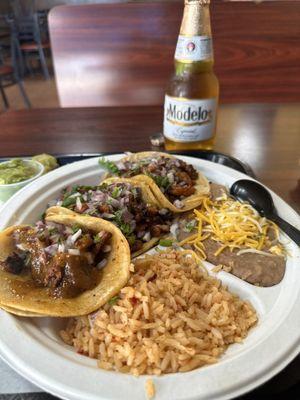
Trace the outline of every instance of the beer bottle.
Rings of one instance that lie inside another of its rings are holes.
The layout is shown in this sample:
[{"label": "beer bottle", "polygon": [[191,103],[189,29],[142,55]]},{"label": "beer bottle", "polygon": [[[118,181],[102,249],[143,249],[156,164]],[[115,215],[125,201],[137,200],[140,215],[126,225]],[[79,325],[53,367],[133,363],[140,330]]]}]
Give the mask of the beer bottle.
[{"label": "beer bottle", "polygon": [[165,96],[164,119],[164,127],[165,145],[167,150],[202,149],[209,149],[213,147],[216,125],[216,116],[218,103],[219,89],[218,80],[213,72],[213,54],[209,7],[209,0],[185,0],[184,12],[175,54],[175,71],[169,82]]}]

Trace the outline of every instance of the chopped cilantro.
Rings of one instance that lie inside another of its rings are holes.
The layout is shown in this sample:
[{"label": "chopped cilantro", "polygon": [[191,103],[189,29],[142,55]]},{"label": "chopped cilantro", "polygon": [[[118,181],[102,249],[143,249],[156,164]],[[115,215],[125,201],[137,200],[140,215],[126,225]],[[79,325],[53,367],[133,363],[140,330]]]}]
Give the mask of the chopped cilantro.
[{"label": "chopped cilantro", "polygon": [[134,243],[135,243],[136,239],[135,235],[131,234],[133,235],[128,236],[127,239],[128,242],[131,247]]},{"label": "chopped cilantro", "polygon": [[39,240],[44,241],[46,240],[46,236],[44,231],[40,232],[39,231],[37,235],[39,239]]},{"label": "chopped cilantro", "polygon": [[115,199],[119,197],[122,191],[122,188],[117,186],[113,189],[113,190],[111,194],[111,196]]},{"label": "chopped cilantro", "polygon": [[132,167],[130,171],[130,175],[133,176],[138,174],[141,173],[141,168],[139,164],[135,165],[137,166]]},{"label": "chopped cilantro", "polygon": [[167,176],[163,177],[158,177],[156,178],[160,178],[158,182],[160,186],[166,189],[170,186],[170,182]]},{"label": "chopped cilantro", "polygon": [[78,192],[78,190],[80,186],[79,185],[75,185],[70,188],[64,188],[61,192],[63,195],[63,199],[67,198],[68,197],[77,192]]},{"label": "chopped cilantro", "polygon": [[59,232],[57,228],[55,227],[49,227],[49,229],[48,229],[50,234],[57,234]]},{"label": "chopped cilantro", "polygon": [[132,227],[127,223],[123,223],[120,225],[120,229],[125,236],[127,236],[131,234],[132,232]]},{"label": "chopped cilantro", "polygon": [[82,192],[85,191],[93,190],[97,190],[98,186],[84,185],[80,186],[78,186],[78,191]]},{"label": "chopped cilantro", "polygon": [[185,227],[184,230],[184,231],[188,232],[192,232],[196,225],[196,220],[191,220],[193,221],[188,222]]},{"label": "chopped cilantro", "polygon": [[63,193],[62,204],[63,207],[67,207],[76,203],[76,197],[70,197],[74,194],[77,193],[80,187],[79,185],[75,185],[69,190],[65,189],[61,192]]},{"label": "chopped cilantro", "polygon": [[130,224],[126,223],[125,224],[122,217],[123,211],[121,210],[117,210],[114,215],[114,220],[117,225],[124,235],[127,236],[131,234],[132,232],[132,228]]},{"label": "chopped cilantro", "polygon": [[117,225],[121,225],[123,223],[122,216],[123,211],[121,210],[117,210],[114,215],[114,219]]},{"label": "chopped cilantro", "polygon": [[73,225],[71,228],[73,232],[74,235],[80,228],[81,230],[81,227],[77,225]]},{"label": "chopped cilantro", "polygon": [[44,221],[44,220],[46,216],[46,212],[44,212],[40,215],[39,219],[42,221]]},{"label": "chopped cilantro", "polygon": [[136,200],[137,197],[138,199],[139,192],[137,187],[132,187],[131,192]]},{"label": "chopped cilantro", "polygon": [[102,238],[101,239],[101,235],[100,237],[98,232],[93,238],[94,242],[94,243],[98,244],[96,243],[100,243]]},{"label": "chopped cilantro", "polygon": [[89,215],[92,216],[99,216],[99,212],[95,209],[90,209],[88,212]]},{"label": "chopped cilantro", "polygon": [[94,235],[93,239],[96,244],[101,242],[102,241],[103,241],[104,236],[104,232],[102,231],[100,232],[99,232],[95,235]]},{"label": "chopped cilantro", "polygon": [[74,185],[73,187],[72,185],[71,191],[70,189],[69,195],[73,194],[77,192],[80,186],[78,185]]},{"label": "chopped cilantro", "polygon": [[76,198],[74,197],[67,197],[63,200],[62,205],[64,207],[70,207],[68,206],[72,205],[76,203]]},{"label": "chopped cilantro", "polygon": [[108,302],[108,304],[112,306],[113,305],[120,299],[119,296],[115,296],[111,298]]},{"label": "chopped cilantro", "polygon": [[146,174],[151,177],[160,188],[162,188],[161,187],[166,189],[170,186],[170,182],[167,176],[163,176],[155,175],[150,173]]},{"label": "chopped cilantro", "polygon": [[120,175],[120,173],[119,169],[115,163],[111,161],[107,160],[103,157],[102,158],[98,160],[99,165],[106,169],[110,172],[115,175]]},{"label": "chopped cilantro", "polygon": [[30,253],[27,253],[26,256],[25,260],[25,264],[28,268],[31,264],[33,262],[31,261],[31,257]]},{"label": "chopped cilantro", "polygon": [[151,162],[151,160],[146,158],[144,159],[142,159],[138,161],[138,162],[140,166],[144,166],[150,164]]},{"label": "chopped cilantro", "polygon": [[159,245],[164,247],[168,247],[172,246],[173,242],[173,240],[169,239],[162,239],[159,241]]}]

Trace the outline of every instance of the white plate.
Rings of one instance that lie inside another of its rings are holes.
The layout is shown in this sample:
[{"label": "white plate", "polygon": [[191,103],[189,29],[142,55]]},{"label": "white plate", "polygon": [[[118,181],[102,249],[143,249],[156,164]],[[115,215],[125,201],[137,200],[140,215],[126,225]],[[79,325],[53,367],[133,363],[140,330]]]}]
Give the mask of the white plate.
[{"label": "white plate", "polygon": [[[250,333],[243,344],[231,345],[218,364],[205,367],[186,373],[170,374],[153,378],[157,391],[156,398],[161,400],[228,399],[242,394],[256,387],[272,377],[286,366],[300,352],[300,257],[299,248],[284,236],[289,253],[285,276],[280,284],[270,288],[259,288],[246,283],[228,273],[220,272],[217,276],[233,291],[243,298],[251,301],[259,315],[259,324]],[[62,342],[58,335],[58,330],[66,321],[46,318],[40,319],[17,318],[2,311],[0,315],[0,356],[16,371],[38,386],[59,397],[72,400],[108,400],[127,399],[134,400],[145,399],[145,387],[146,376],[137,377],[103,370],[96,368],[96,361],[77,354],[73,349]],[[11,224],[35,222],[44,210],[47,202],[56,197],[62,188],[71,184],[97,184],[102,172],[95,158],[68,165],[50,173],[27,186],[11,198],[0,211],[0,230]],[[227,167],[189,157],[180,157],[198,168],[211,180],[230,186],[235,180],[248,177]],[[275,203],[280,215],[300,228],[300,221],[298,214],[276,195],[272,192]],[[108,157],[112,160],[120,159],[120,155]]]}]

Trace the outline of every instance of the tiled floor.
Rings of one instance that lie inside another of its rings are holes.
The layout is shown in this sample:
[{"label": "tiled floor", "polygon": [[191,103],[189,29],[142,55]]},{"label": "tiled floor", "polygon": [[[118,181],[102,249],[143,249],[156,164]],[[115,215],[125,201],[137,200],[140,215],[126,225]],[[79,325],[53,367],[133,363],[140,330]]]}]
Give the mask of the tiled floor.
[{"label": "tiled floor", "polygon": [[[50,80],[46,80],[40,75],[36,75],[32,77],[26,77],[24,81],[25,90],[31,102],[32,108],[44,108],[59,107],[59,103],[55,83],[53,76]],[[5,89],[5,92],[8,98],[10,105],[10,109],[20,109],[25,108],[24,102],[17,85],[15,85]],[[2,99],[0,97],[0,113],[3,109]]]}]

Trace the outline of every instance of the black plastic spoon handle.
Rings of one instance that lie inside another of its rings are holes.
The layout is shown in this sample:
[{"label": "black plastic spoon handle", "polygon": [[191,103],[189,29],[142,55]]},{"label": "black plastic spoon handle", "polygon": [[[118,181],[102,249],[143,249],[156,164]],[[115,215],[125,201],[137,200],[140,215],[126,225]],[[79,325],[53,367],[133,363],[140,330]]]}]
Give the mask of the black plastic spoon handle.
[{"label": "black plastic spoon handle", "polygon": [[268,216],[268,218],[275,222],[299,247],[300,245],[300,231],[296,228],[283,219],[278,215],[274,213],[270,216]]}]

